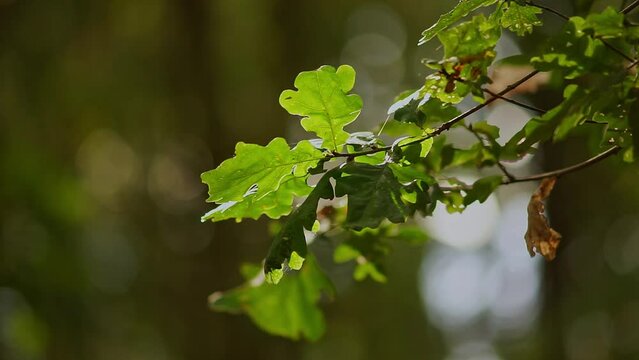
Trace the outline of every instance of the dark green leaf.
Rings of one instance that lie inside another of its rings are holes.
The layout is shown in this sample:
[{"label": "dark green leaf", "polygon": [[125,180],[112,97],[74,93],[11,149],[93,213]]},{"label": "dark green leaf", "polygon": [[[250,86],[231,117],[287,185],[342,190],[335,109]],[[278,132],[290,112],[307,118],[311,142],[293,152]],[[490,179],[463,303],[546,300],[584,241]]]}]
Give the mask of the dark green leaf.
[{"label": "dark green leaf", "polygon": [[332,199],[334,196],[333,188],[330,182],[331,177],[335,176],[339,173],[338,170],[331,170],[323,175],[319,182],[301,205],[289,216],[272,243],[265,261],[264,269],[266,276],[266,280],[271,283],[277,284],[283,276],[287,265],[291,269],[299,270],[307,254],[307,248],[304,230],[311,230],[317,218],[317,207],[320,199]]},{"label": "dark green leaf", "polygon": [[568,85],[564,91],[564,101],[556,107],[552,109],[542,116],[531,119],[522,130],[520,135],[517,135],[506,144],[506,148],[516,147],[518,154],[523,154],[532,146],[538,142],[551,139],[558,140],[562,139],[576,126],[586,120],[589,112],[589,108],[593,100],[587,93],[576,85]]},{"label": "dark green leaf", "polygon": [[478,133],[486,136],[489,140],[493,141],[499,138],[500,134],[500,130],[499,127],[489,124],[485,121],[479,121],[472,124],[472,130]]},{"label": "dark green leaf", "polygon": [[346,235],[346,239],[339,244],[335,250],[333,258],[336,263],[342,263],[350,261],[356,261],[356,267],[354,273],[354,278],[359,281],[363,280],[368,277],[378,282],[387,282],[386,274],[382,263],[390,248],[388,244],[384,242],[379,231],[368,230],[364,230],[360,232],[347,231]]},{"label": "dark green leaf", "polygon": [[490,177],[485,177],[474,182],[471,188],[465,191],[466,195],[464,198],[464,206],[467,206],[476,201],[482,203],[486,201],[487,199],[502,182],[502,176],[488,176]]},{"label": "dark green leaf", "polygon": [[336,196],[348,195],[348,207],[345,225],[355,229],[361,229],[365,227],[376,228],[382,220],[387,219],[394,223],[403,222],[408,211],[407,206],[402,202],[401,195],[402,184],[400,184],[390,168],[386,165],[376,166],[359,163],[350,163],[342,168],[343,176],[336,180]]},{"label": "dark green leaf", "polygon": [[583,29],[592,29],[595,36],[603,38],[612,38],[621,37],[625,34],[624,19],[624,15],[620,13],[611,7],[607,7],[603,12],[599,13],[591,14],[587,16],[583,25]]},{"label": "dark green leaf", "polygon": [[325,330],[325,323],[323,314],[317,305],[323,293],[330,295],[334,295],[334,289],[330,281],[324,274],[313,257],[309,256],[303,269],[295,275],[286,277],[277,286],[266,283],[261,273],[248,281],[242,286],[226,292],[216,292],[209,297],[209,304],[213,310],[234,313],[246,313],[256,325],[269,333],[294,339],[298,339],[302,336],[313,341],[319,339]]}]

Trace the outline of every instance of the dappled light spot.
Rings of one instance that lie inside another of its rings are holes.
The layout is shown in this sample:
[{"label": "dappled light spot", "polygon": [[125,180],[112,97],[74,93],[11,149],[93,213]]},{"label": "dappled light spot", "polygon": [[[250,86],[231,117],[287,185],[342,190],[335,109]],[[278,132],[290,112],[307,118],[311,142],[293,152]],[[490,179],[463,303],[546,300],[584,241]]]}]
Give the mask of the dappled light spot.
[{"label": "dappled light spot", "polygon": [[87,136],[78,149],[76,157],[78,169],[85,187],[92,195],[107,205],[115,205],[117,201],[117,195],[132,186],[140,172],[140,162],[137,155],[122,137],[112,130],[108,129],[100,129],[94,131]]}]

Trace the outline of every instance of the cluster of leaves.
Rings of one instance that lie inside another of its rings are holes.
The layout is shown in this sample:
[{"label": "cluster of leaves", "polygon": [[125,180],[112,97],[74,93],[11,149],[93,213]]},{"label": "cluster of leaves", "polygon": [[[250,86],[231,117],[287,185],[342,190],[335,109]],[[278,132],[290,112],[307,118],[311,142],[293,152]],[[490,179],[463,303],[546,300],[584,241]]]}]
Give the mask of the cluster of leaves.
[{"label": "cluster of leaves", "polygon": [[[636,27],[628,26],[625,16],[611,8],[589,16],[568,18],[562,31],[552,37],[538,53],[519,55],[535,68],[530,74],[497,93],[490,90],[490,67],[495,65],[496,45],[505,30],[524,37],[540,25],[542,9],[528,2],[511,0],[461,0],[453,10],[441,16],[437,23],[423,32],[420,45],[437,37],[443,48],[443,59],[423,61],[431,71],[419,89],[402,92],[388,111],[389,119],[382,126],[379,134],[368,132],[349,133],[344,128],[356,120],[363,107],[361,97],[351,93],[355,83],[355,70],[346,64],[336,68],[329,66],[300,73],[295,80],[295,90],[284,90],[279,99],[281,106],[291,114],[301,117],[301,127],[317,137],[302,141],[292,147],[282,138],[276,138],[266,146],[238,143],[234,156],[201,176],[209,188],[209,201],[218,205],[201,220],[256,219],[263,215],[273,219],[287,216],[275,235],[261,271],[254,265],[244,267],[246,285],[227,292],[213,294],[209,303],[216,310],[247,313],[260,327],[271,333],[292,338],[318,339],[325,327],[318,305],[322,293],[333,295],[332,286],[309,251],[308,244],[328,237],[335,241],[334,262],[354,262],[354,279],[387,280],[383,264],[393,242],[404,240],[420,243],[426,235],[410,227],[398,227],[415,217],[431,215],[438,203],[451,212],[460,212],[475,202],[484,202],[499,185],[544,178],[540,177],[517,178],[505,170],[502,161],[516,161],[535,150],[535,146],[546,141],[560,141],[571,135],[586,136],[596,152],[609,144],[624,150],[624,159],[631,161],[634,157],[632,131],[639,126],[628,120],[638,87],[636,76],[628,61],[639,39]],[[562,81],[564,99],[552,109],[539,111],[512,139],[500,139],[499,128],[484,121],[469,123],[466,117],[505,95],[541,71],[549,72]],[[559,242],[559,234],[549,227],[543,215],[543,202],[551,190],[540,190],[531,203],[531,228],[526,236],[532,256],[537,251],[551,258]],[[470,185],[445,175],[454,167],[494,167],[504,173],[482,178]],[[454,128],[472,133],[478,142],[463,149],[449,141],[443,133]],[[478,104],[463,114],[455,105],[470,97]],[[489,6],[494,9],[487,15],[481,13],[461,21],[477,10]],[[398,136],[395,140],[385,143],[389,136]],[[552,255],[545,249],[552,244]]]}]

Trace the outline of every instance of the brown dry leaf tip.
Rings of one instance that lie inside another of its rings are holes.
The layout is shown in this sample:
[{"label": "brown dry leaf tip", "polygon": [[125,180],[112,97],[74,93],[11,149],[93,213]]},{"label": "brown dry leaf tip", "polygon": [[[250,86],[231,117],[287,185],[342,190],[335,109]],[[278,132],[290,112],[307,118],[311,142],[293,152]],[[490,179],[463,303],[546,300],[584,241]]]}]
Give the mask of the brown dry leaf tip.
[{"label": "brown dry leaf tip", "polygon": [[543,179],[537,190],[533,194],[531,198],[527,209],[528,215],[528,229],[525,235],[525,239],[528,250],[531,257],[535,257],[535,252],[541,254],[549,261],[554,259],[556,255],[556,251],[561,239],[561,235],[549,226],[548,220],[544,214],[545,208],[543,201],[549,196],[556,182],[556,177]]}]

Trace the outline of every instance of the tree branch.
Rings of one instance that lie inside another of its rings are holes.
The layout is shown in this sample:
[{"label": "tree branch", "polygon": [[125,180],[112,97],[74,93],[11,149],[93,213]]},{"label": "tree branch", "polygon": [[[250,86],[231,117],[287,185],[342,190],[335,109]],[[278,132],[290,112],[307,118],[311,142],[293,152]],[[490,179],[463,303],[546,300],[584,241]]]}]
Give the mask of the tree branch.
[{"label": "tree branch", "polygon": [[[478,133],[473,129],[472,125],[464,125],[464,129],[465,128],[474,135],[474,136],[479,142],[483,148],[489,151],[490,151],[490,148],[485,144],[483,139],[482,138],[479,133]],[[499,159],[497,159],[496,164],[504,175],[510,180],[514,180],[515,178],[506,168],[503,164]]]},{"label": "tree branch", "polygon": [[554,14],[559,17],[567,21],[569,20],[569,17],[554,9],[540,4],[535,3],[532,1],[527,1],[527,4],[531,6],[536,7]]},{"label": "tree branch", "polygon": [[545,114],[547,111],[528,104],[523,103],[513,99],[498,94],[486,88],[482,88],[483,91],[491,95],[492,96],[500,98],[500,99],[512,104],[519,106],[523,108],[537,112],[541,114]]},{"label": "tree branch", "polygon": [[569,173],[575,172],[590,166],[618,153],[622,148],[616,145],[607,150],[583,162],[561,169],[544,173],[521,177],[516,177],[513,179],[509,179],[505,178],[501,183],[505,185],[515,183],[539,180],[551,177],[559,177]]},{"label": "tree branch", "polygon": [[[487,99],[482,103],[479,104],[439,126],[438,128],[426,135],[409,142],[397,146],[399,147],[404,147],[420,143],[428,139],[433,138],[448,130],[457,123],[492,103],[527,81],[539,73],[539,70],[534,70],[523,77],[514,83],[508,86],[493,97]],[[392,150],[392,146],[386,146],[359,152],[347,153],[332,152],[327,158],[328,159],[343,157],[350,158],[384,152]]]},{"label": "tree branch", "polygon": [[621,11],[622,14],[627,14],[634,10],[638,5],[639,7],[639,0],[636,0],[622,10]]},{"label": "tree branch", "polygon": [[[555,177],[560,177],[567,174],[581,170],[597,163],[609,157],[618,153],[622,148],[616,145],[607,150],[589,159],[577,164],[564,168],[548,172],[526,176],[510,178],[506,176],[502,179],[501,185],[507,185],[517,183],[541,180],[546,178]],[[468,190],[472,189],[472,185],[457,185],[459,186],[440,187],[441,190],[446,191],[451,191]]]},{"label": "tree branch", "polygon": [[[538,4],[532,1],[528,1],[527,4],[534,7],[550,12],[559,17],[567,21],[571,19],[568,16],[554,9],[547,6]],[[611,44],[607,41],[603,39],[599,39],[605,46],[625,59],[631,62],[635,62],[635,59],[629,56],[622,51]],[[635,0],[635,1],[620,12],[620,13],[625,14],[632,10],[639,5],[639,0]]]}]

